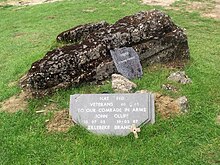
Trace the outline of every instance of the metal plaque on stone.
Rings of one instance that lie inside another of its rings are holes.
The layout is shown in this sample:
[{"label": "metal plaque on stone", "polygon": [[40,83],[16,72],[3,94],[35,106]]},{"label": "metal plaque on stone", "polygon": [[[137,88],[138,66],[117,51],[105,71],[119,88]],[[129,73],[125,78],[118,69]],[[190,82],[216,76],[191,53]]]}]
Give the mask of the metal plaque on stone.
[{"label": "metal plaque on stone", "polygon": [[112,50],[110,50],[111,55],[113,59],[113,60],[118,72],[124,76],[129,79],[138,78],[142,76],[143,75],[142,68],[139,57],[135,50],[131,47],[122,47],[124,48],[119,48]]},{"label": "metal plaque on stone", "polygon": [[101,134],[112,135],[127,136],[130,132],[131,126],[135,124],[136,128],[144,124],[149,123],[153,124],[155,121],[155,117],[154,98],[153,94],[149,93],[144,94],[79,94],[71,95],[70,100],[70,114],[74,122],[84,127],[88,130],[94,133]]}]

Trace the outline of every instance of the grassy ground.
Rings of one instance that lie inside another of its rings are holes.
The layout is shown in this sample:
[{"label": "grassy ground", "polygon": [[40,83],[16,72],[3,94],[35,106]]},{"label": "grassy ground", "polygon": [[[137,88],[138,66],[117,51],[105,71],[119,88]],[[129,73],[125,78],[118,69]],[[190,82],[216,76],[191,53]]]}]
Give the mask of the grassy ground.
[{"label": "grassy ground", "polygon": [[[187,30],[191,55],[191,62],[185,69],[186,73],[192,78],[193,83],[189,85],[180,86],[180,91],[177,96],[185,95],[189,98],[190,104],[190,112],[186,115],[167,120],[163,120],[157,115],[157,124],[144,126],[138,140],[134,140],[134,137],[130,135],[126,137],[113,137],[99,136],[92,134],[77,126],[71,128],[68,133],[47,133],[45,126],[45,120],[49,118],[51,114],[46,115],[36,114],[35,111],[41,109],[43,105],[48,104],[52,101],[57,103],[60,109],[68,108],[69,95],[76,93],[99,93],[105,91],[111,91],[109,82],[100,87],[85,85],[81,87],[64,91],[60,91],[50,97],[39,100],[35,99],[29,101],[29,108],[27,112],[18,112],[14,114],[0,113],[0,164],[120,164],[211,164],[218,164],[220,161],[220,126],[216,125],[215,119],[220,110],[220,63],[220,22],[210,19],[200,17],[198,13],[189,13],[182,11],[174,11],[168,10],[167,12],[173,19],[176,23]],[[105,20],[111,23],[124,16],[143,10],[151,9],[152,7],[142,5],[135,0],[122,1],[122,0],[74,0],[26,7],[0,7],[0,23],[1,27],[0,38],[0,102],[20,92],[19,86],[9,85],[16,81],[30,68],[31,63],[44,56],[45,53],[55,45],[55,38],[58,33],[71,27],[80,24]],[[154,91],[160,91],[161,84],[167,82],[166,77],[172,71],[158,65],[156,69],[144,67],[144,77],[140,80],[135,80],[139,89],[146,89]],[[93,9],[95,12],[84,12],[89,9]]]}]

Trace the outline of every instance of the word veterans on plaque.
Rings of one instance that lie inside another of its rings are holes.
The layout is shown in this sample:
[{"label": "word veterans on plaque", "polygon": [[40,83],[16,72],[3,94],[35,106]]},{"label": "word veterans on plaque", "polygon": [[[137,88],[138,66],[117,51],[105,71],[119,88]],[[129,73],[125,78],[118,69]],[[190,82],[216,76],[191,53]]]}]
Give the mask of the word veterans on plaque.
[{"label": "word veterans on plaque", "polygon": [[119,48],[112,50],[110,50],[111,55],[113,59],[113,60],[118,72],[124,76],[129,79],[138,78],[136,77],[141,77],[143,74],[142,68],[138,54],[135,51],[132,47],[122,47],[124,48]]},{"label": "word veterans on plaque", "polygon": [[146,123],[154,123],[155,121],[154,96],[149,93],[145,94],[79,94],[71,95],[70,100],[70,114],[74,122],[81,125],[90,131],[94,133],[101,134],[114,135],[118,135],[125,136],[129,134],[132,126],[134,123],[136,127]]}]

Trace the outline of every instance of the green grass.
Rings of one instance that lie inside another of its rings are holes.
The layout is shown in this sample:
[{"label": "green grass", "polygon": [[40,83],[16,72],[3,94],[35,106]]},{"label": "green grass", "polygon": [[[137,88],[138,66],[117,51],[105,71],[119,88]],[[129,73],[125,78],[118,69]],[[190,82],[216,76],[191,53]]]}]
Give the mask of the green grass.
[{"label": "green grass", "polygon": [[[51,114],[44,115],[35,113],[35,111],[41,109],[45,104],[49,104],[52,101],[57,103],[60,109],[68,108],[69,104],[69,95],[76,93],[100,93],[104,91],[111,91],[109,82],[104,85],[98,87],[85,84],[78,88],[74,88],[60,91],[52,96],[41,99],[34,99],[29,101],[29,109],[25,112],[18,112],[14,114],[0,113],[0,164],[120,164],[180,164],[218,164],[220,160],[220,126],[216,125],[215,119],[220,110],[220,25],[220,21],[200,17],[198,13],[191,13],[176,11],[166,10],[176,24],[186,29],[188,36],[191,55],[191,60],[185,69],[186,73],[192,78],[193,84],[179,86],[180,90],[174,97],[185,95],[189,98],[190,106],[190,112],[186,115],[166,120],[161,119],[157,113],[157,119],[155,125],[147,125],[143,127],[139,139],[135,140],[132,135],[125,137],[116,137],[100,136],[90,133],[78,126],[73,127],[66,133],[47,133],[45,126],[45,120],[50,118]],[[1,27],[0,38],[0,101],[4,100],[15,94],[19,93],[21,89],[17,86],[9,87],[9,83],[17,81],[27,72],[33,62],[43,57],[46,52],[56,45],[55,41],[56,35],[63,31],[76,25],[104,20],[113,23],[121,17],[143,10],[151,9],[152,7],[142,5],[135,0],[127,0],[125,6],[121,4],[125,1],[119,0],[74,0],[26,7],[0,7],[0,23]],[[145,66],[143,78],[135,81],[138,85],[138,89],[144,89],[165,92],[161,90],[161,84],[169,82],[165,79],[172,71],[159,65],[156,69]],[[94,13],[82,12],[86,9],[95,9]]]}]

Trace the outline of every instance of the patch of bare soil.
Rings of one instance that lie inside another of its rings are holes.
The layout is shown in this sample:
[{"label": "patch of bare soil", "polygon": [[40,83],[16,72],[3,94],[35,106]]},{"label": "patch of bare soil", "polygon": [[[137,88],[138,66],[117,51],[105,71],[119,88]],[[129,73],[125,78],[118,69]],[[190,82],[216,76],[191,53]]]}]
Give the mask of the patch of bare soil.
[{"label": "patch of bare soil", "polygon": [[189,12],[196,11],[200,12],[202,16],[207,17],[215,18],[216,19],[220,19],[220,0],[215,0],[215,1],[214,5],[213,2],[209,1],[199,2],[194,1],[184,0],[183,3],[176,7],[171,6],[167,7],[167,9],[178,10],[180,10],[180,8],[184,8],[185,10]]},{"label": "patch of bare soil", "polygon": [[69,128],[73,125],[74,125],[74,124],[71,119],[69,115],[69,114],[68,110],[61,110],[63,111],[59,111],[55,112],[53,117],[48,121],[47,122],[46,127],[49,133],[50,132],[56,132],[56,131],[60,132],[64,132],[68,131]]},{"label": "patch of bare soil", "polygon": [[174,60],[174,61],[163,64],[162,65],[170,69],[179,69],[180,70],[184,68],[189,61],[187,60]]},{"label": "patch of bare soil", "polygon": [[212,4],[214,3],[208,1],[206,2],[195,2],[185,1],[187,2],[186,9],[186,10],[190,12],[191,11],[198,11],[203,15],[201,16],[209,17],[213,18],[220,19],[220,0],[215,0],[215,4]]},{"label": "patch of bare soil", "polygon": [[175,100],[175,99],[172,98],[168,96],[164,96],[158,93],[156,93],[155,106],[156,112],[160,114],[162,118],[169,118],[173,116],[176,116],[182,114],[182,113],[178,104]]},{"label": "patch of bare soil", "polygon": [[216,4],[213,10],[212,10],[208,13],[203,14],[203,16],[208,17],[215,18],[216,19],[220,19],[220,0],[216,0]]},{"label": "patch of bare soil", "polygon": [[7,0],[9,1],[1,2],[0,5],[4,6],[6,5],[21,6],[36,5],[46,3],[50,3],[58,1],[62,1],[60,0],[23,0],[19,1],[13,0]]},{"label": "patch of bare soil", "polygon": [[187,10],[190,11],[201,10],[205,10],[208,4],[204,2],[189,2],[187,6]]},{"label": "patch of bare soil", "polygon": [[205,12],[210,10],[211,8],[211,3],[209,2],[198,2],[194,1],[184,0],[183,3],[181,3],[174,7],[175,6],[170,6],[166,8],[169,9],[175,10],[177,11],[182,9],[180,8],[182,8],[189,12],[197,11],[201,12]]},{"label": "patch of bare soil", "polygon": [[58,108],[57,104],[53,103],[46,105],[45,108],[46,111],[51,111],[58,110]]},{"label": "patch of bare soil", "polygon": [[[172,98],[168,96],[165,96],[159,93],[154,93],[155,97],[155,107],[156,113],[157,113],[164,119],[165,119],[175,116],[183,114],[183,111],[182,113],[181,108],[180,106],[177,99]],[[136,92],[137,93],[146,93],[151,92],[146,90],[141,90]]]},{"label": "patch of bare soil", "polygon": [[143,0],[143,4],[154,5],[165,6],[169,6],[177,0]]},{"label": "patch of bare soil", "polygon": [[1,102],[1,106],[0,111],[8,112],[10,113],[14,113],[20,110],[24,110],[27,109],[28,102],[27,101],[29,97],[30,99],[30,95],[26,92],[22,92],[18,95],[12,96],[12,97],[2,103]]}]

